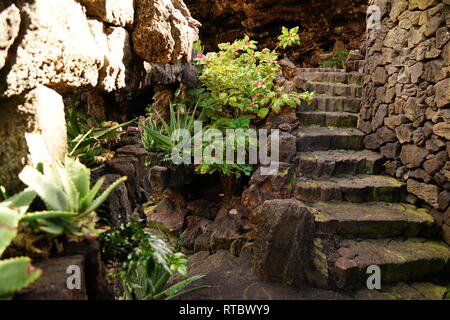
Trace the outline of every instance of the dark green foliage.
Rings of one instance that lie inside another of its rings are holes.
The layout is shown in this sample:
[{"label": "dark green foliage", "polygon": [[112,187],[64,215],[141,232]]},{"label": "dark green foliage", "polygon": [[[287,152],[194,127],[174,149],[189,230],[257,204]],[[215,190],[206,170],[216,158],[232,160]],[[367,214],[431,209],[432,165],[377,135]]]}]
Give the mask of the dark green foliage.
[{"label": "dark green foliage", "polygon": [[200,275],[185,279],[169,288],[167,288],[167,283],[172,275],[178,273],[183,276],[187,276],[187,259],[184,254],[173,249],[169,246],[167,242],[155,236],[143,229],[141,225],[137,222],[132,222],[126,226],[106,232],[101,238],[103,257],[119,260],[125,260],[120,270],[114,274],[120,279],[124,290],[123,300],[169,300],[192,291],[207,288],[207,286],[203,286],[190,289],[184,289],[189,285],[199,279],[206,275]]},{"label": "dark green foliage", "polygon": [[144,239],[144,235],[140,222],[134,221],[128,224],[117,228],[113,228],[107,231],[100,235],[99,239],[101,246],[102,254],[102,258],[107,261],[117,261],[121,262],[126,261],[129,253],[132,252],[135,247],[139,246],[140,240]]},{"label": "dark green foliage", "polygon": [[341,49],[337,49],[335,50],[334,50],[332,59],[324,61],[320,64],[321,69],[322,68],[337,68],[344,69],[345,67],[345,63],[347,59],[350,52],[349,50]]},{"label": "dark green foliage", "polygon": [[111,158],[113,154],[109,149],[109,144],[114,141],[120,136],[125,133],[121,128],[136,121],[133,120],[125,123],[119,124],[113,122],[109,122],[86,114],[73,108],[68,108],[67,113],[68,150],[70,156],[80,159],[81,162],[90,168],[94,169],[98,169],[103,163]]}]

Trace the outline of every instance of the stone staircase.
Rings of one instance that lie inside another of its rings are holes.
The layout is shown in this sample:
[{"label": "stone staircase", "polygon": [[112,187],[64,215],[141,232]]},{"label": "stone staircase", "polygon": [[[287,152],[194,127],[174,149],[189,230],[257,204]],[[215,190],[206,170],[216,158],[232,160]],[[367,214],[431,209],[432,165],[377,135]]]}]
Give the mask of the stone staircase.
[{"label": "stone staircase", "polygon": [[297,152],[295,160],[297,175],[293,197],[315,208],[316,238],[314,242],[314,271],[308,276],[315,285],[324,288],[352,289],[364,288],[368,277],[367,268],[372,265],[380,266],[382,285],[400,282],[425,281],[447,281],[450,277],[450,248],[436,237],[439,233],[432,217],[426,209],[419,209],[405,202],[407,192],[404,183],[383,174],[384,159],[380,154],[364,149],[364,133],[356,129],[362,90],[362,74],[355,72],[346,72],[336,69],[311,69],[299,69],[301,77],[308,81],[308,90],[317,92],[311,105],[305,103],[299,106],[297,114],[300,126],[297,132]]}]

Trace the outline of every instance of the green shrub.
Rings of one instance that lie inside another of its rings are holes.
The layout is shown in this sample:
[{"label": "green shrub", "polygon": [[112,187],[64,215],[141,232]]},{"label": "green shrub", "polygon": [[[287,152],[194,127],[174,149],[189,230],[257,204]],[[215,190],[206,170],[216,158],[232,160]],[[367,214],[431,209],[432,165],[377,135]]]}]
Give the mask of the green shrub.
[{"label": "green shrub", "polygon": [[278,47],[287,47],[301,42],[298,33],[298,27],[290,30],[283,26],[283,33],[279,38],[280,42],[275,50],[271,51],[266,48],[261,51],[257,50],[256,41],[252,41],[247,36],[241,40],[237,40],[233,43],[224,43],[219,45],[219,52],[212,52],[205,55],[199,54],[195,60],[201,71],[200,82],[207,90],[203,96],[203,104],[207,109],[207,113],[213,124],[224,119],[237,119],[241,118],[252,119],[258,118],[264,119],[271,110],[276,113],[280,112],[282,106],[289,106],[294,108],[299,105],[301,99],[310,100],[311,93],[292,93],[278,94],[283,88],[275,88],[275,81],[281,69],[277,61],[279,56],[276,51]]},{"label": "green shrub", "polygon": [[334,50],[332,59],[324,61],[320,63],[320,67],[323,68],[338,68],[343,69],[345,68],[345,64],[347,60],[348,56],[350,52],[349,50],[341,49],[338,49]]},{"label": "green shrub", "polygon": [[102,258],[107,261],[115,261],[122,262],[126,261],[129,253],[133,251],[135,247],[139,245],[136,235],[140,234],[142,230],[141,224],[137,221],[133,221],[125,225],[118,227],[113,228],[105,232],[100,235],[99,239],[101,246]]},{"label": "green shrub", "polygon": [[[206,112],[210,127],[218,129],[225,133],[227,129],[239,129],[248,130],[253,125],[268,115],[270,111],[278,114],[283,106],[297,107],[302,99],[311,101],[312,94],[308,92],[300,93],[293,92],[281,94],[283,88],[274,86],[276,79],[281,70],[278,60],[277,49],[300,44],[300,38],[298,34],[298,27],[289,30],[283,26],[278,45],[273,51],[266,48],[260,51],[257,50],[257,43],[246,36],[243,40],[237,40],[233,43],[224,43],[219,45],[219,52],[212,52],[205,55],[200,53],[195,60],[201,72],[199,79],[205,90],[193,92]],[[196,171],[202,174],[209,174],[217,172],[226,176],[234,176],[238,179],[242,175],[250,176],[253,168],[247,164],[211,163],[205,162],[196,167]],[[247,151],[252,147],[257,147],[257,141],[235,141],[230,142],[236,145],[244,143]],[[224,141],[224,151],[227,142]]]}]

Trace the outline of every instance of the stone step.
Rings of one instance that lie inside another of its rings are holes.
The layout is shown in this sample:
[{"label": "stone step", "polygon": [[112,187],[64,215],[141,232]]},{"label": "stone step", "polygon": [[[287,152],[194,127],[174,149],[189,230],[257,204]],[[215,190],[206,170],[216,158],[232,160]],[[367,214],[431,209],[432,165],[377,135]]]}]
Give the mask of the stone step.
[{"label": "stone step", "polygon": [[308,81],[323,82],[339,83],[350,84],[362,84],[363,79],[363,75],[359,73],[355,72],[348,73],[346,72],[337,72],[307,72],[299,73],[299,76],[303,79]]},{"label": "stone step", "polygon": [[297,172],[304,177],[313,178],[323,178],[345,174],[353,175],[362,174],[376,174],[380,173],[384,170],[383,163],[384,163],[383,158],[379,153],[367,150],[360,151],[338,150],[331,150],[329,151],[324,151],[306,152],[297,154],[295,162],[297,168]]},{"label": "stone step", "polygon": [[349,72],[355,72],[362,73],[364,72],[365,60],[352,60],[354,61],[349,61],[346,66],[346,71]]},{"label": "stone step", "polygon": [[308,151],[333,150],[339,149],[358,150],[364,149],[364,145],[363,141],[365,134],[358,129],[350,128],[330,128],[302,127],[297,130],[297,151],[301,152]]},{"label": "stone step", "polygon": [[391,300],[431,300],[442,301],[448,289],[445,286],[429,282],[420,282],[406,283],[402,282],[394,285],[384,287],[382,286],[381,290],[375,290],[363,289],[359,290],[352,295],[354,299],[359,300],[384,300],[382,301]]},{"label": "stone step", "polygon": [[359,175],[355,176],[343,175],[342,176],[332,177],[325,180],[315,180],[304,178],[300,178],[296,181],[294,189],[294,195],[296,199],[308,203],[320,201],[345,201],[361,203],[364,202],[402,202],[406,195],[406,191],[405,184],[391,177],[379,175]]},{"label": "stone step", "polygon": [[320,110],[318,111],[337,112],[342,112],[359,113],[360,109],[361,101],[360,99],[356,98],[337,96],[319,95],[317,94],[313,96],[311,105],[304,101],[303,100],[298,109],[299,112],[304,111],[313,111]]},{"label": "stone step", "polygon": [[329,236],[338,235],[347,238],[354,238],[371,239],[406,236],[407,237],[428,237],[436,233],[436,226],[433,218],[426,209],[419,209],[412,205],[406,204],[398,204],[379,202],[361,203],[339,202],[319,202],[311,205],[317,210],[315,218],[316,222],[316,234],[320,236]]},{"label": "stone step", "polygon": [[318,111],[316,112],[299,112],[297,115],[301,126],[319,125],[323,127],[352,127],[356,128],[358,120],[358,115],[353,113],[337,112],[324,112]]},{"label": "stone step", "polygon": [[314,92],[320,94],[325,94],[333,96],[343,96],[356,98],[360,98],[362,95],[362,86],[353,84],[343,84],[327,82],[307,82],[307,91]]},{"label": "stone step", "polygon": [[367,270],[369,266],[378,266],[381,270],[381,284],[401,282],[430,280],[428,279],[441,276],[448,276],[450,271],[450,248],[445,244],[441,242],[417,238],[410,238],[405,240],[396,238],[388,238],[386,239],[378,239],[358,241],[359,240],[345,240],[341,241],[339,249],[334,257],[335,261],[330,261],[331,277],[338,288],[345,288],[349,289],[366,287],[368,277]]},{"label": "stone step", "polygon": [[336,72],[345,73],[345,71],[344,69],[330,68],[297,68],[298,72],[303,73],[321,72]]}]

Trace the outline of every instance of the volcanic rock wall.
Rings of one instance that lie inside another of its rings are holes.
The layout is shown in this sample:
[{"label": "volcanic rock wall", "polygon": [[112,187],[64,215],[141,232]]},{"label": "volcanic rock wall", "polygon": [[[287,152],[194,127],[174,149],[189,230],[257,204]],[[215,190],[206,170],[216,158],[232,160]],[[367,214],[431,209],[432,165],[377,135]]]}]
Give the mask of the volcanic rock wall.
[{"label": "volcanic rock wall", "polygon": [[[408,191],[434,208],[437,219],[442,223],[446,220],[444,231],[450,238],[450,160],[450,0],[371,0],[370,4],[378,5],[381,11],[381,29],[372,29],[368,36],[364,85],[363,104],[360,115],[359,128],[368,134],[365,141],[367,149],[380,151],[382,155],[389,159],[385,165],[387,173],[407,181]],[[447,209],[447,214],[441,214]]]},{"label": "volcanic rock wall", "polygon": [[329,52],[334,49],[353,49],[358,48],[365,31],[365,18],[368,0],[244,0],[240,1],[232,0],[185,0],[193,16],[202,22],[201,38],[207,49],[212,50],[216,49],[218,44],[224,42],[231,42],[246,34],[260,42],[260,47],[274,48],[278,42],[277,38],[281,31],[282,26],[291,27],[300,26],[301,46],[288,51],[290,59],[305,65],[317,64],[323,60],[322,52]]},{"label": "volcanic rock wall", "polygon": [[[37,0],[2,0],[0,4],[0,185],[5,185],[12,192],[21,187],[16,177],[27,161],[26,132],[41,132],[53,158],[62,160],[66,152],[66,133],[64,113],[64,103],[61,95],[81,91],[87,92],[89,100],[102,104],[101,93],[121,93],[126,95],[146,81],[146,71],[151,72],[151,63],[162,64],[175,63],[181,60],[190,60],[192,53],[192,43],[198,39],[199,22],[193,19],[182,0]],[[142,75],[141,80],[136,75]]]}]

